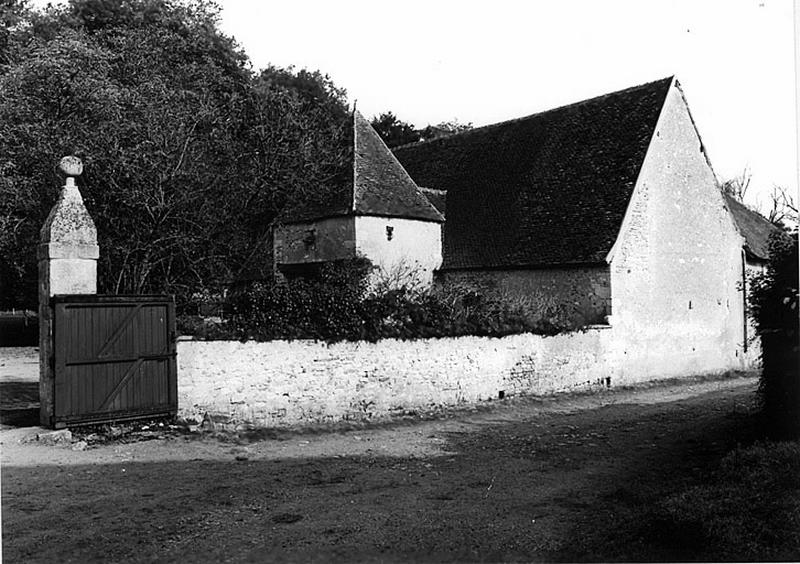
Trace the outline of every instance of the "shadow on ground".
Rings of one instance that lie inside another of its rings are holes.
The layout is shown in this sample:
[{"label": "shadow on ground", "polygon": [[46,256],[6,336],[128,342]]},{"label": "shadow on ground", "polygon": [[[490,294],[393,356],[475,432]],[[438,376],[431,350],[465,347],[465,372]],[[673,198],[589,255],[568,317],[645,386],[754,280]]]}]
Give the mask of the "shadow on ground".
[{"label": "shadow on ground", "polygon": [[706,479],[731,447],[753,440],[752,409],[745,406],[750,388],[728,395],[703,396],[657,405],[618,404],[581,412],[540,414],[523,421],[486,421],[473,429],[447,433],[446,452],[436,456],[398,458],[378,455],[292,459],[249,459],[233,446],[228,460],[138,463],[129,461],[98,465],[3,467],[4,551],[9,561],[43,562],[69,558],[78,561],[330,561],[341,562],[364,561],[653,561],[718,560],[717,548],[691,523],[664,522],[654,509],[662,498]]}]

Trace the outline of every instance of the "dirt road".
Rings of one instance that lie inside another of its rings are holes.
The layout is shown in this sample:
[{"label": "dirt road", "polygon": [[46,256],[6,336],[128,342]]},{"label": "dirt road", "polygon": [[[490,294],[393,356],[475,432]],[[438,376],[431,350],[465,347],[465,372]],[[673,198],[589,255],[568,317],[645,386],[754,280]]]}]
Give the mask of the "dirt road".
[{"label": "dirt road", "polygon": [[703,546],[693,531],[671,530],[660,523],[657,508],[660,499],[707,476],[730,447],[750,440],[755,378],[741,376],[727,379],[535,400],[516,400],[496,404],[490,409],[457,413],[445,419],[335,432],[282,433],[244,438],[189,435],[129,444],[114,442],[81,451],[18,442],[37,429],[5,426],[2,432],[3,555],[6,562],[77,562],[446,561],[573,561],[714,559],[713,547]]}]

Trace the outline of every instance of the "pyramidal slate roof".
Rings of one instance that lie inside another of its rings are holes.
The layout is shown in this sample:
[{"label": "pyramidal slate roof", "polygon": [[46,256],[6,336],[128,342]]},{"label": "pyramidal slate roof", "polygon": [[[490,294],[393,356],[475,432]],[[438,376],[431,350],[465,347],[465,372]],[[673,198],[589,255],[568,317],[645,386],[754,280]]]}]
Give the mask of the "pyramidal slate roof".
[{"label": "pyramidal slate roof", "polygon": [[355,164],[354,214],[359,215],[373,215],[443,222],[444,218],[422,193],[419,188],[370,124],[357,110],[354,114]]},{"label": "pyramidal slate roof", "polygon": [[352,156],[350,164],[353,170],[352,181],[340,189],[316,198],[312,197],[303,205],[288,211],[280,218],[283,223],[303,222],[330,217],[353,215],[393,217],[443,223],[444,218],[424,195],[371,125],[359,112],[355,111],[353,115]]},{"label": "pyramidal slate roof", "polygon": [[725,194],[725,199],[740,233],[745,238],[745,251],[748,258],[764,261],[769,259],[769,238],[772,233],[780,232],[780,229],[760,214],[752,210],[728,194]]},{"label": "pyramidal slate roof", "polygon": [[395,148],[395,155],[419,186],[446,191],[447,220],[444,227],[443,269],[510,268],[603,263],[617,236],[659,116],[673,78],[664,79],[518,119],[484,127],[447,137]]}]

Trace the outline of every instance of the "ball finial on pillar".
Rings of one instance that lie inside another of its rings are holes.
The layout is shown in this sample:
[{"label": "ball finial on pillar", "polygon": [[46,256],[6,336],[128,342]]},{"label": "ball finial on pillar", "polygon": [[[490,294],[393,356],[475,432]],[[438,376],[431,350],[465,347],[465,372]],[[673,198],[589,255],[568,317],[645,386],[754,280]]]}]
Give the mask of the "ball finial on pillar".
[{"label": "ball finial on pillar", "polygon": [[66,175],[66,186],[75,186],[75,178],[83,173],[83,164],[80,158],[73,156],[65,156],[60,160],[59,165],[60,170]]},{"label": "ball finial on pillar", "polygon": [[43,426],[53,425],[55,411],[54,394],[55,379],[54,356],[54,310],[50,299],[56,294],[95,294],[97,287],[97,262],[99,255],[96,227],[85,206],[79,190],[75,183],[75,178],[82,173],[83,167],[81,160],[74,156],[66,156],[59,163],[59,168],[66,176],[66,181],[57,200],[40,232],[40,243],[38,247],[39,273],[40,384],[39,388],[40,406],[40,421]]}]

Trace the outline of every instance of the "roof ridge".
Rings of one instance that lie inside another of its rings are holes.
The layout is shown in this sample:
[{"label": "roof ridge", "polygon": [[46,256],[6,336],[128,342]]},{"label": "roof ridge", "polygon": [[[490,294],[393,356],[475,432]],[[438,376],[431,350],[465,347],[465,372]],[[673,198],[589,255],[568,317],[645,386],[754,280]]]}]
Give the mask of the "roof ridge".
[{"label": "roof ridge", "polygon": [[354,103],[351,126],[352,134],[352,154],[353,156],[351,165],[352,169],[352,182],[350,186],[350,200],[349,204],[350,212],[355,213],[357,208],[357,196],[358,198],[357,182],[358,170],[357,172],[358,149],[358,133],[357,128],[358,118],[365,119],[363,115],[357,110]]},{"label": "roof ridge", "polygon": [[397,146],[391,149],[393,151],[408,147],[429,144],[456,137],[467,136],[473,133],[487,130],[496,127],[504,126],[544,115],[549,113],[592,102],[596,102],[609,97],[625,94],[637,89],[648,87],[661,82],[669,81],[670,85],[675,78],[675,74],[666,77],[637,85],[580,100],[520,117],[514,118],[477,127],[465,131],[454,133],[438,138],[407,143]]}]

